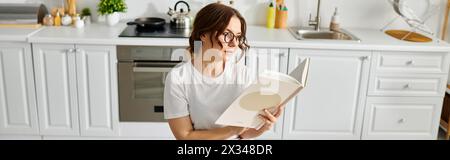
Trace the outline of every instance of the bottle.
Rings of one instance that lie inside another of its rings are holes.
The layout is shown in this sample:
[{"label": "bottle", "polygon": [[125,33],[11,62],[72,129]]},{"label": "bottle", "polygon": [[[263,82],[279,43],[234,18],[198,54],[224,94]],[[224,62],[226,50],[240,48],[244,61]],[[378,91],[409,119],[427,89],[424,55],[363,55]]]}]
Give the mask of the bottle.
[{"label": "bottle", "polygon": [[275,24],[275,8],[273,4],[273,2],[271,2],[267,10],[267,14],[266,25],[267,28],[274,28]]},{"label": "bottle", "polygon": [[332,31],[339,32],[340,30],[339,17],[338,12],[338,8],[336,7],[330,23],[330,31]]},{"label": "bottle", "polygon": [[54,26],[61,26],[61,18],[59,12],[60,11],[56,12],[56,15],[54,19]]}]

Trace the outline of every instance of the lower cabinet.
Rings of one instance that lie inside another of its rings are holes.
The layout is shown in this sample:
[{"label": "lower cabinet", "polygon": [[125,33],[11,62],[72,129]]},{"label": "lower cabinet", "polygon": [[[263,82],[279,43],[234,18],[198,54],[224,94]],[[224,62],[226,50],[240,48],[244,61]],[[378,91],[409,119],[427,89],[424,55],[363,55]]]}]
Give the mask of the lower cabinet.
[{"label": "lower cabinet", "polygon": [[422,97],[369,97],[367,100],[365,115],[363,134],[362,139],[436,139],[438,130],[443,99],[439,97],[424,98]]},{"label": "lower cabinet", "polygon": [[33,46],[34,54],[34,67],[36,75],[36,88],[38,101],[38,105],[40,130],[41,135],[62,135],[101,136],[110,136],[119,134],[119,130],[117,92],[117,77],[116,52],[114,46],[67,45],[47,44],[36,44]]},{"label": "lower cabinet", "polygon": [[[256,74],[265,70],[273,70],[288,74],[305,58],[311,59],[307,86],[298,95],[286,105],[285,110],[272,129],[256,139],[433,139],[437,137],[442,103],[449,60],[447,53],[431,54],[417,53],[412,56],[407,53],[381,53],[366,51],[324,50],[266,48],[253,48],[245,60],[248,69]],[[169,127],[164,123],[151,124],[131,123],[119,123],[117,63],[116,47],[108,45],[71,45],[49,44],[7,43],[0,43],[0,139],[63,139],[67,138],[82,139],[174,139]]]},{"label": "lower cabinet", "polygon": [[291,100],[286,108],[285,112],[283,130],[283,139],[360,139],[363,119],[364,106],[366,97],[368,81],[371,52],[349,51],[311,50],[291,49],[289,56],[289,72],[293,70],[299,62],[306,58],[310,58],[310,63],[309,74],[306,86],[295,99]]},{"label": "lower cabinet", "polygon": [[[246,61],[246,65],[250,71],[255,76],[257,76],[257,73],[260,73],[266,70],[277,71],[283,73],[287,73],[287,62],[288,54],[289,50],[280,48],[255,48],[250,50],[247,56]],[[284,114],[283,113],[274,125],[272,129],[266,132],[256,139],[282,139],[283,119]]]},{"label": "lower cabinet", "polygon": [[0,43],[0,134],[21,135],[39,135],[39,130],[36,105],[35,91],[31,45],[28,43]]}]

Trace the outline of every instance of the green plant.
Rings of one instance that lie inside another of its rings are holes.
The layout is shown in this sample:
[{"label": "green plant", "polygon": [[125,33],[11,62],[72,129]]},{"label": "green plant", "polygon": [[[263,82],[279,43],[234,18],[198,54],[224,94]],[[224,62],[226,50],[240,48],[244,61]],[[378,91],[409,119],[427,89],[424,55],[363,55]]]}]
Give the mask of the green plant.
[{"label": "green plant", "polygon": [[98,5],[98,12],[102,15],[110,14],[116,12],[125,12],[127,8],[126,3],[125,4],[124,0],[100,0],[100,2]]},{"label": "green plant", "polygon": [[87,16],[91,16],[91,12],[89,8],[86,8],[82,9],[81,15],[82,17]]}]

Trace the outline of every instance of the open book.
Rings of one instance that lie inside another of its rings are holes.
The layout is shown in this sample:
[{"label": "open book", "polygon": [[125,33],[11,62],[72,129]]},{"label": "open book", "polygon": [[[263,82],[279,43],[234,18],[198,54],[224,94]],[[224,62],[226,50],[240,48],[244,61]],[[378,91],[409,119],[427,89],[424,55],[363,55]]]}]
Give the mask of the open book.
[{"label": "open book", "polygon": [[270,71],[265,71],[259,75],[257,80],[244,90],[242,93],[217,120],[215,123],[219,125],[232,126],[236,126],[252,128],[259,128],[265,123],[258,116],[258,114],[263,113],[263,109],[267,109],[272,113],[277,110],[277,107],[284,105],[299,93],[306,85],[308,74],[310,58],[304,60],[288,75],[282,73]]}]

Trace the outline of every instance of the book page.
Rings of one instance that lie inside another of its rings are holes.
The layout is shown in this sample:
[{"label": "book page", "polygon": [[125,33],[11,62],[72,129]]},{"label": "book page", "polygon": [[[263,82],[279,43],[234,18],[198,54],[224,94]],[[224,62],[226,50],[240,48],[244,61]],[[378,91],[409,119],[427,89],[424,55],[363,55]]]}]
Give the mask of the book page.
[{"label": "book page", "polygon": [[303,86],[307,85],[306,84],[307,77],[309,69],[310,58],[307,58],[301,62],[289,75],[299,81],[302,85]]},{"label": "book page", "polygon": [[[236,126],[252,128],[259,128],[264,122],[258,116],[258,114],[263,113],[262,109],[267,109],[273,113],[280,105],[285,104],[291,99],[297,95],[306,83],[307,71],[309,68],[309,59],[306,59],[297,67],[290,74],[297,77],[292,77],[286,74],[271,72],[265,72],[259,76],[257,80],[248,87],[243,92],[217,120],[215,124],[227,126]],[[303,82],[302,85],[299,81]]]}]

